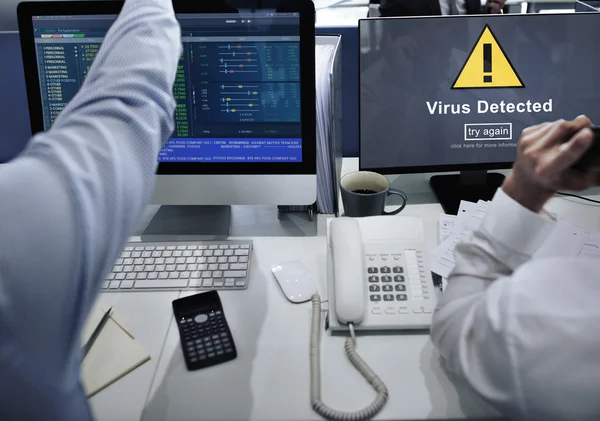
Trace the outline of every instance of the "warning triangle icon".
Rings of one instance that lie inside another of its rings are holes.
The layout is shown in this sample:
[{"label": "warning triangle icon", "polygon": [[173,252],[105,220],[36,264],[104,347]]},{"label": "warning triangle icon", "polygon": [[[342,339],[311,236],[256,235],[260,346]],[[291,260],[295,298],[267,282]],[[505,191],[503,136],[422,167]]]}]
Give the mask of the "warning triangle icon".
[{"label": "warning triangle icon", "polygon": [[523,83],[504,51],[490,29],[489,25],[486,25],[475,45],[453,84],[452,89],[493,88],[524,88]]}]

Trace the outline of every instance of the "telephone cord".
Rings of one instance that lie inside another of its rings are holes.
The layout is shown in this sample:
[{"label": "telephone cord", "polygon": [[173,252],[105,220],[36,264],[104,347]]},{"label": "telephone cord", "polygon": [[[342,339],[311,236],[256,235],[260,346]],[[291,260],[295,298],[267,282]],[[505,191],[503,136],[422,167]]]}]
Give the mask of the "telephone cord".
[{"label": "telephone cord", "polygon": [[311,383],[311,404],[316,413],[329,420],[340,421],[359,421],[371,419],[374,416],[385,406],[388,398],[388,391],[386,386],[382,381],[359,355],[356,351],[355,339],[353,336],[346,339],[344,347],[349,360],[377,392],[377,396],[371,404],[365,408],[356,412],[344,412],[333,409],[324,404],[321,400],[320,339],[321,315],[321,302],[319,294],[312,295],[312,319],[310,349]]}]

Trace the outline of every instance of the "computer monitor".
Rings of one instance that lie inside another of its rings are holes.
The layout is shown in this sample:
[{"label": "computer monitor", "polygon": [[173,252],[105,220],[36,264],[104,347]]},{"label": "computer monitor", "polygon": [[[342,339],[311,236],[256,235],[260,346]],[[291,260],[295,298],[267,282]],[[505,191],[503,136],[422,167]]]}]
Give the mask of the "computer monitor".
[{"label": "computer monitor", "polygon": [[487,173],[487,170],[511,168],[516,155],[516,145],[523,129],[539,123],[586,114],[595,122],[600,122],[600,45],[600,16],[596,13],[570,13],[566,14],[546,14],[454,16],[411,18],[379,18],[360,21],[360,134],[359,145],[360,169],[392,174],[461,171],[456,175],[435,175],[429,184],[447,213],[456,213],[461,199],[474,201],[491,199],[504,178],[501,174]]},{"label": "computer monitor", "polygon": [[600,1],[596,0],[587,0],[583,1],[579,0],[576,0],[575,5],[575,12],[600,12]]},{"label": "computer monitor", "polygon": [[[183,51],[174,88],[177,105],[174,134],[159,154],[156,183],[152,203],[163,205],[310,205],[316,201],[315,63],[314,8],[310,0],[242,0],[198,1],[174,0],[173,4],[182,31]],[[107,32],[117,17],[123,1],[22,3],[18,9],[32,127],[34,133],[50,128],[62,109],[77,92]]]}]

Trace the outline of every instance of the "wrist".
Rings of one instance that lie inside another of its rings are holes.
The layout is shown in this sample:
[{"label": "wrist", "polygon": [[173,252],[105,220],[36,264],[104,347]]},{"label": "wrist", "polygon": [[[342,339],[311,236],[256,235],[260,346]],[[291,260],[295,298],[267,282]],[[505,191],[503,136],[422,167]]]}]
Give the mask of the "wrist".
[{"label": "wrist", "polygon": [[538,214],[542,209],[547,201],[553,196],[554,192],[543,187],[529,183],[525,180],[519,179],[515,176],[513,171],[506,178],[502,186],[503,191],[510,197],[524,207]]}]

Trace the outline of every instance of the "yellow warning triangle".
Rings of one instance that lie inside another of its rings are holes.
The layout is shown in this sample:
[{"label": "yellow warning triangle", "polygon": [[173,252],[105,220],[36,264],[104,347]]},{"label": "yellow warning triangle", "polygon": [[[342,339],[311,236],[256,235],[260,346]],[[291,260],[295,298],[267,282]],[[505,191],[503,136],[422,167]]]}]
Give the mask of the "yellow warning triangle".
[{"label": "yellow warning triangle", "polygon": [[486,23],[486,25],[454,83],[451,89],[488,88],[523,88],[524,84],[520,78],[489,27]]}]

